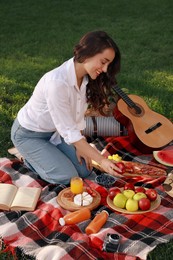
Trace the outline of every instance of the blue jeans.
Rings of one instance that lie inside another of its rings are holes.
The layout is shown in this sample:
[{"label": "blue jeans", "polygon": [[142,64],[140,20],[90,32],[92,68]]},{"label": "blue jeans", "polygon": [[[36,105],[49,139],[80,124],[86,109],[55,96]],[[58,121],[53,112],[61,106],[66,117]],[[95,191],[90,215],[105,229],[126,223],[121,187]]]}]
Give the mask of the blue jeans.
[{"label": "blue jeans", "polygon": [[22,127],[16,118],[13,124],[11,131],[11,139],[14,145],[22,155],[27,166],[35,172],[44,180],[50,183],[65,184],[69,184],[71,178],[75,176],[79,176],[83,178],[87,177],[91,173],[87,168],[84,160],[82,160],[82,164],[80,164],[77,158],[76,153],[75,146],[66,144],[63,138],[61,143],[56,146],[49,141],[53,133],[51,132],[38,132],[32,131]]}]

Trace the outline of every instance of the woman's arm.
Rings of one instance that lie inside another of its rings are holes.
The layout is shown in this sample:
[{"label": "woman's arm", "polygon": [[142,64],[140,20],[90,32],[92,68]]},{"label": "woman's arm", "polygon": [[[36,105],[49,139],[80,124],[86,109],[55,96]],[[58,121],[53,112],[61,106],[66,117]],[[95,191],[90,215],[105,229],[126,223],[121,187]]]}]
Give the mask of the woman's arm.
[{"label": "woman's arm", "polygon": [[[111,174],[112,175],[117,176],[121,176],[121,171],[116,165],[116,164],[111,161],[107,159],[97,150],[87,143],[87,141],[83,138],[78,141],[73,143],[74,147],[75,146],[78,159],[80,160],[81,156],[85,161],[89,169],[91,168],[92,160],[96,161],[105,171],[106,172]],[[117,173],[119,172],[120,174]]]}]

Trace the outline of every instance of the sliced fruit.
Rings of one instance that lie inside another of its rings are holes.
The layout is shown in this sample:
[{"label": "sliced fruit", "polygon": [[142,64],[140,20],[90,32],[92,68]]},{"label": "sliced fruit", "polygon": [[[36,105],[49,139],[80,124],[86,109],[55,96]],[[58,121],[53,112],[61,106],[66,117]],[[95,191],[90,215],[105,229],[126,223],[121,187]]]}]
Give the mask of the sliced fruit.
[{"label": "sliced fruit", "polygon": [[156,160],[160,163],[164,165],[173,167],[173,150],[163,150],[159,151],[153,151],[153,155]]}]

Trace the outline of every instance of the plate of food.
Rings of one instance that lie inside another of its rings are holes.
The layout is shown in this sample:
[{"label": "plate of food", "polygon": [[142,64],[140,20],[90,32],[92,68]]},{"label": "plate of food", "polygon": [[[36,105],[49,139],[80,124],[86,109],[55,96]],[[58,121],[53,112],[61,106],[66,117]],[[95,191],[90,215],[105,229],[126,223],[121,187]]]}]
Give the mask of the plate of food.
[{"label": "plate of food", "polygon": [[[140,187],[135,187],[135,189],[133,190],[128,190],[130,189],[125,190],[124,188],[115,188],[116,192],[115,196],[113,196],[113,199],[108,193],[107,199],[107,203],[110,208],[121,213],[128,214],[142,214],[153,211],[159,207],[161,203],[161,198],[160,196],[155,189],[150,189],[144,188],[138,191],[136,189]],[[120,192],[118,191],[116,190],[120,190]]]},{"label": "plate of food", "polygon": [[100,195],[95,189],[93,195],[88,193],[86,187],[84,187],[83,193],[77,194],[72,193],[70,188],[66,188],[61,191],[58,195],[57,198],[57,202],[61,207],[70,211],[75,211],[85,207],[89,208],[91,210],[95,209],[96,207],[100,205],[101,200],[101,196]]},{"label": "plate of food", "polygon": [[[167,174],[165,170],[154,166],[149,165],[136,162],[129,161],[125,161],[121,160],[123,161],[115,162],[118,167],[122,169],[123,169],[122,176],[129,176],[133,177],[138,176],[144,176],[153,178],[157,178],[165,176],[167,176]],[[103,170],[99,164],[94,161],[92,161],[92,166],[100,170],[100,171],[104,171]]]}]

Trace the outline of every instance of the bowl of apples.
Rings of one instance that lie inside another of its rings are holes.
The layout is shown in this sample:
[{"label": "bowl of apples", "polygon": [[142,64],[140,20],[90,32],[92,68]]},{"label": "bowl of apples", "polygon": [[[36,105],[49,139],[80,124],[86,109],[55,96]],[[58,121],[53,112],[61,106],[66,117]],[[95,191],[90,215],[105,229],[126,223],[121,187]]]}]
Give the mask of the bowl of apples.
[{"label": "bowl of apples", "polygon": [[156,190],[152,188],[148,189],[148,188],[134,186],[132,183],[126,183],[123,188],[114,187],[110,188],[108,192],[107,200],[108,206],[112,209],[122,213],[129,214],[141,214],[152,211],[158,208],[161,202],[161,199],[159,195]]}]

